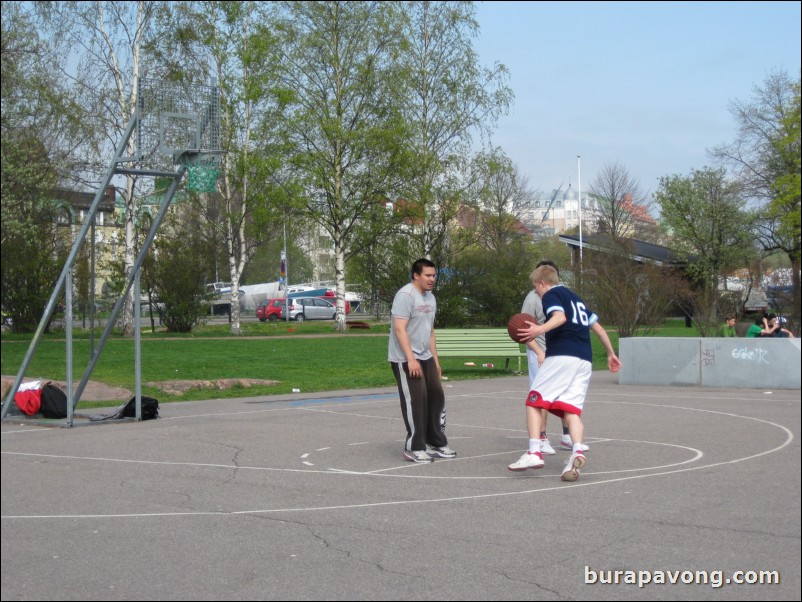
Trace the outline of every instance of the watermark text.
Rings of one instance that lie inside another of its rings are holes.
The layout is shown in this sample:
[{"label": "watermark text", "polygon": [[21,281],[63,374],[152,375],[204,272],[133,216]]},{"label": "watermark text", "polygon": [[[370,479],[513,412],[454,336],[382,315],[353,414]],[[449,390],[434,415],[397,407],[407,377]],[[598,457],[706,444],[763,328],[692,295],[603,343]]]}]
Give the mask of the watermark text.
[{"label": "watermark text", "polygon": [[731,584],[754,584],[767,585],[780,583],[780,576],[778,571],[761,570],[739,570],[725,576],[724,571],[718,570],[709,571],[700,570],[595,570],[586,565],[584,572],[584,579],[586,584],[614,585],[625,584],[637,585],[640,589],[649,584],[704,584],[716,588]]}]

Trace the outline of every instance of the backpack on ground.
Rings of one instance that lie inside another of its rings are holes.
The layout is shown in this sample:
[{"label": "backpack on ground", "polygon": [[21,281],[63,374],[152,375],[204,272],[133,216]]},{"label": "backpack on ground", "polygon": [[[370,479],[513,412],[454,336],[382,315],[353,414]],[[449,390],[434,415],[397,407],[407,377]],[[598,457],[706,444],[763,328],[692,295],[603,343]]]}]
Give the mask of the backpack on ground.
[{"label": "backpack on ground", "polygon": [[[130,418],[136,416],[136,398],[135,396],[122,405],[115,411],[108,414],[96,415],[88,417],[90,421],[99,421],[115,419]],[[156,399],[144,396],[141,396],[141,420],[157,419],[158,415],[159,403]]]},{"label": "backpack on ground", "polygon": [[[159,403],[156,399],[144,396],[141,396],[141,420],[148,420],[158,418]],[[123,408],[123,417],[136,417],[136,397],[132,397],[125,405]]]},{"label": "backpack on ground", "polygon": [[28,389],[24,390],[19,390],[14,396],[14,401],[19,410],[24,414],[28,416],[32,416],[38,413],[41,407],[41,401],[42,389]]},{"label": "backpack on ground", "polygon": [[57,386],[47,383],[41,390],[41,406],[40,410],[44,418],[57,419],[67,418],[67,395]]}]

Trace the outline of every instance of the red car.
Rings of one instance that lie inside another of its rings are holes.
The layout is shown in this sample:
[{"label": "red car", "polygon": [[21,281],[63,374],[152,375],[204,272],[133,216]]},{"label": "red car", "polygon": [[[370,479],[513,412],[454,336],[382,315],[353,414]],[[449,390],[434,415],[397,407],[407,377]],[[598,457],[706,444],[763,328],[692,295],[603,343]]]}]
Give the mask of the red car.
[{"label": "red car", "polygon": [[276,321],[282,318],[282,311],[284,307],[284,298],[273,298],[261,302],[256,310],[256,317],[261,321]]},{"label": "red car", "polygon": [[[336,314],[335,299],[328,297],[298,297],[289,299],[291,320],[300,321],[315,319],[333,319]],[[261,321],[275,321],[285,319],[283,312],[285,302],[283,298],[273,298],[261,302],[256,310],[256,317]],[[346,316],[350,313],[350,303],[346,302],[345,307]]]}]

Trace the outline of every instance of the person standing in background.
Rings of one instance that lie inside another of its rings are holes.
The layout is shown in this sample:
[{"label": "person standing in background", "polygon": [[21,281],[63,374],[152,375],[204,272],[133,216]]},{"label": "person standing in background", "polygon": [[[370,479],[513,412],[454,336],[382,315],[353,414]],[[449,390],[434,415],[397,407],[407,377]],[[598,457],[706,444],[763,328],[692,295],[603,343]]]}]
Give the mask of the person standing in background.
[{"label": "person standing in background", "polygon": [[735,337],[737,336],[735,328],[736,316],[729,313],[725,318],[725,323],[721,326],[720,331],[720,337]]}]

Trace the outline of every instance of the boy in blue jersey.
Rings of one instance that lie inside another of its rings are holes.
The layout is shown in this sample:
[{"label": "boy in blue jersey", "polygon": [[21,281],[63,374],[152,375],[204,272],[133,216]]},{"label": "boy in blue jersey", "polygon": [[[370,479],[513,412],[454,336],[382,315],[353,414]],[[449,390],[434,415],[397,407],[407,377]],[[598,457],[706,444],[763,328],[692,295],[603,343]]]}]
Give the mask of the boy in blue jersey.
[{"label": "boy in blue jersey", "polygon": [[600,339],[607,353],[608,367],[611,372],[616,372],[622,367],[606,332],[599,323],[596,315],[588,310],[581,298],[568,288],[559,284],[558,272],[552,266],[545,265],[535,269],[530,278],[536,293],[541,299],[547,320],[544,324],[529,323],[529,327],[518,330],[526,341],[546,333],[546,357],[536,376],[526,402],[527,429],[529,436],[529,451],[507,468],[512,471],[541,468],[544,464],[540,449],[540,436],[543,422],[540,410],[544,409],[566,420],[574,449],[560,478],[565,481],[576,481],[586,461],[582,448],[584,432],[581,416],[592,370],[592,351],[589,332],[593,330]]}]

